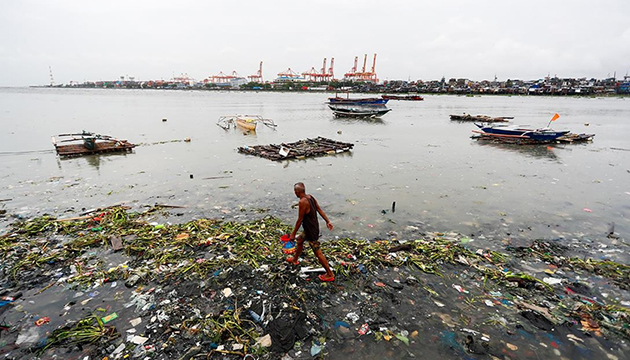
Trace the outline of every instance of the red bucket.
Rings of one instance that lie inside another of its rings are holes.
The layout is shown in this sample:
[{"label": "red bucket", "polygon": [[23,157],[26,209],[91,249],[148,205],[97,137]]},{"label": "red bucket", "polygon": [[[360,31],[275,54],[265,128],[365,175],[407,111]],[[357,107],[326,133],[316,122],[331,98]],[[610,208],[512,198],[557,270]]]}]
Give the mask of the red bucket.
[{"label": "red bucket", "polygon": [[282,245],[282,250],[284,254],[293,254],[295,251],[295,242],[291,240],[289,235],[288,234],[284,234],[280,239],[283,244]]}]

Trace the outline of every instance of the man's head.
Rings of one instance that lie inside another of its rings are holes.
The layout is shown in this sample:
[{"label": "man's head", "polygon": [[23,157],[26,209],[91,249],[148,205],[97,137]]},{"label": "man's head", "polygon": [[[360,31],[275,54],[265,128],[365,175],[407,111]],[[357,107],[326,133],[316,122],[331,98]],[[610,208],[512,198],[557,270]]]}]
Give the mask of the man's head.
[{"label": "man's head", "polygon": [[301,197],[301,195],[305,194],[305,187],[304,183],[300,182],[299,182],[294,185],[294,190],[295,194],[297,197]]}]

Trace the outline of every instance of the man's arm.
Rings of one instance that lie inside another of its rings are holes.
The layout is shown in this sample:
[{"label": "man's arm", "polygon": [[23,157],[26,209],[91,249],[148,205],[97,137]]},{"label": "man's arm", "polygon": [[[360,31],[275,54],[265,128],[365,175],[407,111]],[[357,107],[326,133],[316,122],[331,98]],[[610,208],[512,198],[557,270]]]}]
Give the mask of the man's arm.
[{"label": "man's arm", "polygon": [[317,211],[323,219],[324,219],[329,230],[332,231],[334,226],[333,225],[327,217],[323,210],[320,207],[317,201],[314,198]]},{"label": "man's arm", "polygon": [[290,237],[291,240],[295,239],[296,234],[302,223],[305,214],[308,207],[308,200],[306,199],[300,199],[299,204],[299,209],[298,218],[295,225],[294,229]]}]

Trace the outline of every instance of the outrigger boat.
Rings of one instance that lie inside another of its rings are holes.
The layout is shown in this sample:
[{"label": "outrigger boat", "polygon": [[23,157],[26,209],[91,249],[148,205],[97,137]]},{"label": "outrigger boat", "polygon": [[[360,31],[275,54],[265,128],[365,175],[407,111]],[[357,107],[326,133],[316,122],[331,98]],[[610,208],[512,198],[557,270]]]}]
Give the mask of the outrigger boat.
[{"label": "outrigger boat", "polygon": [[[123,152],[130,151],[137,145],[129,143],[127,140],[123,140],[107,135],[103,135],[82,131],[81,133],[58,134],[56,138],[52,136],[52,142],[58,155],[61,156],[77,156],[110,152]],[[70,143],[68,144],[61,144],[63,143]]]},{"label": "outrigger boat", "polygon": [[216,124],[226,130],[230,129],[232,126],[240,128],[247,131],[255,131],[258,123],[261,123],[269,127],[275,128],[277,125],[270,119],[265,119],[258,115],[233,115],[229,116],[221,116]]},{"label": "outrigger boat", "polygon": [[334,115],[338,117],[347,117],[370,118],[378,118],[392,110],[391,109],[383,107],[343,107],[332,105],[328,105],[331,110],[332,110]]}]

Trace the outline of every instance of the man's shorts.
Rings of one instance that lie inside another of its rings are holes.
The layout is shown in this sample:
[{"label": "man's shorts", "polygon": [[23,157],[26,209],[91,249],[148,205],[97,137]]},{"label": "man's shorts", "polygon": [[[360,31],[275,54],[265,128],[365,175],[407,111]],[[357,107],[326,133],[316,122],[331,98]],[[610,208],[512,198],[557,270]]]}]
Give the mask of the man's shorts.
[{"label": "man's shorts", "polygon": [[308,241],[309,244],[313,251],[316,251],[320,249],[320,243],[318,239],[312,240],[308,239],[304,231],[303,231],[297,236]]}]

